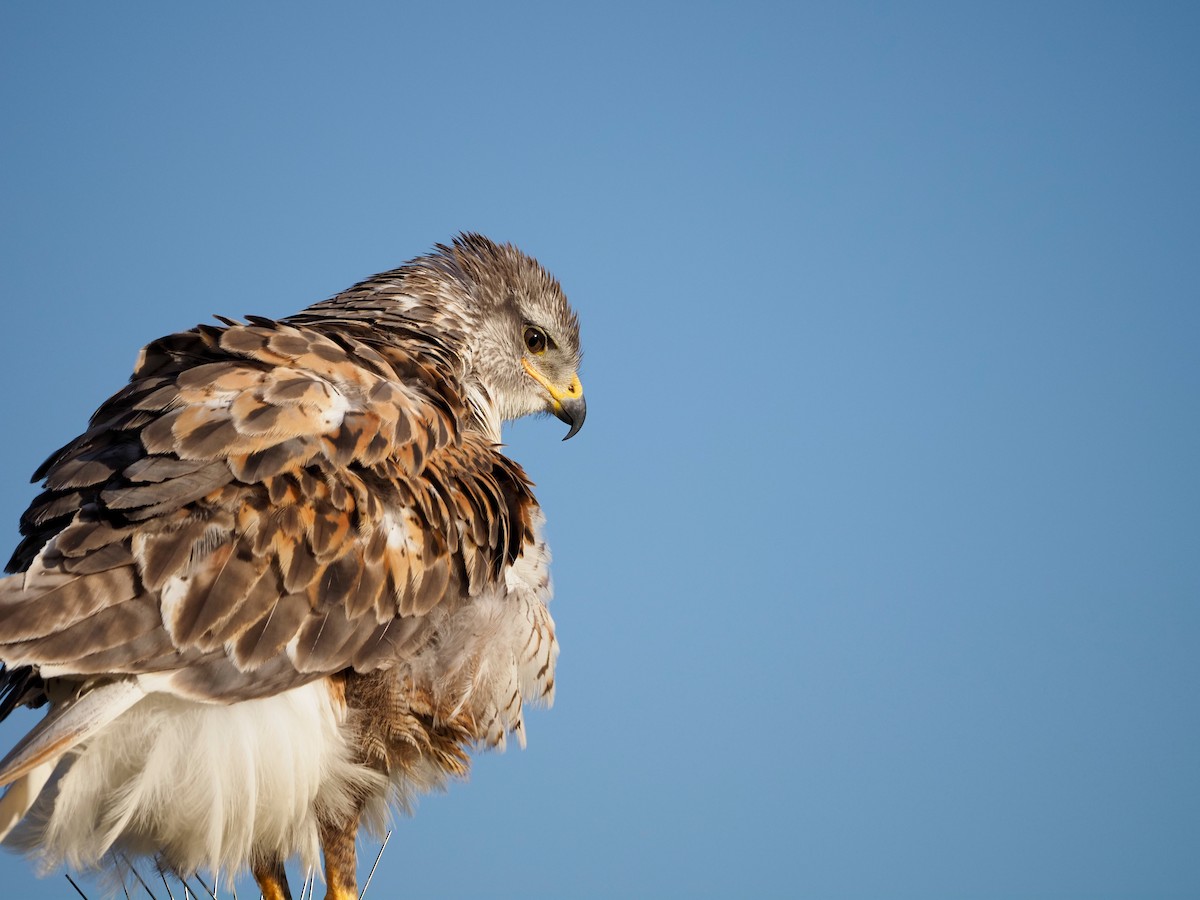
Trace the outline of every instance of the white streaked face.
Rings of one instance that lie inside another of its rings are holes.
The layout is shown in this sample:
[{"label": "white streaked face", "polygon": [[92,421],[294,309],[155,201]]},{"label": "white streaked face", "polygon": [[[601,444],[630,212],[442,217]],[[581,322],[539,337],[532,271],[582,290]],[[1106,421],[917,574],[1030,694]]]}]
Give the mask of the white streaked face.
[{"label": "white streaked face", "polygon": [[478,343],[473,352],[473,367],[495,405],[501,420],[508,421],[532,414],[550,413],[571,424],[573,435],[582,423],[585,411],[582,386],[577,372],[580,356],[577,324],[561,294],[538,284],[537,289],[511,293],[497,303],[484,306],[482,320],[477,323]]}]

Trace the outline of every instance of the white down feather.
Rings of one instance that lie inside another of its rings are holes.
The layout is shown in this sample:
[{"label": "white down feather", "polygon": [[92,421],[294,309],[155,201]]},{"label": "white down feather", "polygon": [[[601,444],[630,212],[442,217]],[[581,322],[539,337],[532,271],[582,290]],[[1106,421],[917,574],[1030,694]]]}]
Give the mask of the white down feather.
[{"label": "white down feather", "polygon": [[226,706],[196,702],[154,693],[62,758],[46,788],[5,844],[31,855],[47,870],[64,864],[73,869],[95,868],[111,852],[159,857],[164,867],[186,874],[201,869],[230,872],[249,866],[259,854],[300,854],[303,866],[315,868],[319,857],[318,815],[350,809],[352,793],[386,791],[384,777],[350,761],[350,750],[339,728],[342,714],[322,680],[275,696]]}]

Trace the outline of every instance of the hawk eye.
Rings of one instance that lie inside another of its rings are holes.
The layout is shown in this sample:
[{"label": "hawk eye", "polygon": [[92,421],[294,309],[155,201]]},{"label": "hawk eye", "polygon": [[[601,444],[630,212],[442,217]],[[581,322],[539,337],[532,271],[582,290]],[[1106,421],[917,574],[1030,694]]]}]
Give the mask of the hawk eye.
[{"label": "hawk eye", "polygon": [[527,326],[524,332],[524,340],[526,345],[530,352],[540,355],[547,349],[548,343],[548,339],[545,333],[539,328],[532,326]]}]

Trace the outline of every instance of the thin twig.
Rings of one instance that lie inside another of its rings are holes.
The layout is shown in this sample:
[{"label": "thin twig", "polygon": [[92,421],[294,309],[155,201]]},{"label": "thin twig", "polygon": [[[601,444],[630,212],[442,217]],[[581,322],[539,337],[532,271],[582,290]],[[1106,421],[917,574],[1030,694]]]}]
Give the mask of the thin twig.
[{"label": "thin twig", "polygon": [[[364,900],[366,894],[392,834],[390,829],[386,834],[361,891],[358,896],[358,900]],[[137,870],[122,853],[119,858],[147,892],[151,900],[157,900],[157,897]],[[315,900],[315,873],[311,872],[306,877],[300,892],[300,900],[305,900],[306,892],[308,900]],[[186,879],[178,878],[183,889],[183,900],[201,900],[201,895],[191,889]],[[219,900],[215,888],[211,888],[198,873],[193,873],[193,877],[198,881],[211,900]],[[90,900],[85,893],[68,872],[63,875],[75,891],[84,900]],[[170,900],[175,900],[165,873],[160,868],[159,875]],[[131,900],[128,889],[122,880],[122,889],[127,900]],[[233,893],[233,900],[238,900],[235,884],[231,889]],[[261,894],[259,900],[264,900]]]},{"label": "thin twig", "polygon": [[379,852],[366,880],[362,890],[359,895],[358,900],[362,900],[365,896],[377,867],[392,833],[390,829],[386,835]]},{"label": "thin twig", "polygon": [[195,879],[198,881],[213,900],[219,900],[213,888],[210,888],[197,871],[194,875]]},{"label": "thin twig", "polygon": [[[129,860],[125,854],[120,854],[120,860],[127,866],[129,870],[147,892],[152,900],[159,900],[137,870]],[[128,897],[128,891],[126,893]]]}]

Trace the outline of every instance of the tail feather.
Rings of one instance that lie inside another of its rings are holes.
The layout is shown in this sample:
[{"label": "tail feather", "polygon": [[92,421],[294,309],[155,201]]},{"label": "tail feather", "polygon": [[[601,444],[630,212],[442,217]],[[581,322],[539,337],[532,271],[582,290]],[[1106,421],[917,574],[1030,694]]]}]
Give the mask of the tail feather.
[{"label": "tail feather", "polygon": [[0,799],[0,843],[4,840],[15,826],[23,819],[38,797],[56,767],[58,760],[54,758],[34,767],[23,776],[16,779]]},{"label": "tail feather", "polygon": [[53,762],[81,741],[111,722],[145,696],[145,690],[134,680],[122,680],[106,684],[59,704],[19,742],[0,763],[0,786],[11,784],[44,764]]}]

